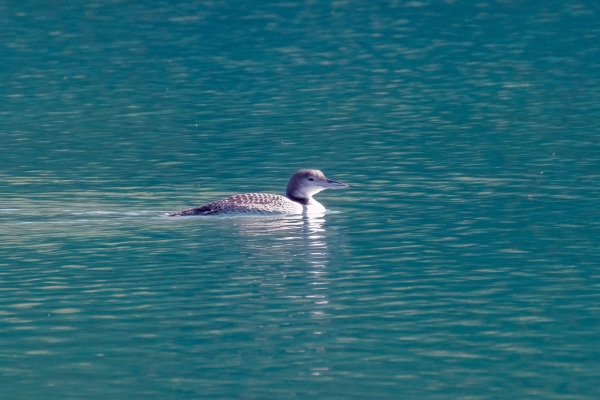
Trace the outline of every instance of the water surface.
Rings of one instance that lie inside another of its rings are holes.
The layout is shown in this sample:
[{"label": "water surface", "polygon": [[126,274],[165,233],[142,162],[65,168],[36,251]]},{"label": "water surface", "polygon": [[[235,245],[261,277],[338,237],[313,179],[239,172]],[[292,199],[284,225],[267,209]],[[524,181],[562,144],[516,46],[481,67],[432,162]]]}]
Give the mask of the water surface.
[{"label": "water surface", "polygon": [[[600,275],[598,271],[600,170],[600,10],[595,2],[364,2],[240,2],[173,3],[154,1],[137,4],[116,1],[75,4],[34,2],[0,6],[0,273],[0,386],[8,398],[328,398],[529,398],[585,399],[598,397]],[[299,168],[316,168],[351,187],[344,191],[326,191],[316,196],[331,212],[317,218],[164,218],[164,213],[204,203],[233,193],[262,191],[283,194],[289,176]]]}]

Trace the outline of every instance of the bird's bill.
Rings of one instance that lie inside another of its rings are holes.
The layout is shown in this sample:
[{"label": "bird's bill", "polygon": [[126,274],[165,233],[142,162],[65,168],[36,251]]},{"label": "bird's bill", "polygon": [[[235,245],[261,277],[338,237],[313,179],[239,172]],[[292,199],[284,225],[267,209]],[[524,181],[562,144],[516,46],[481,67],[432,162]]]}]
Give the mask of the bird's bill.
[{"label": "bird's bill", "polygon": [[327,179],[324,186],[329,189],[340,189],[348,187],[348,185],[344,183],[338,181]]}]

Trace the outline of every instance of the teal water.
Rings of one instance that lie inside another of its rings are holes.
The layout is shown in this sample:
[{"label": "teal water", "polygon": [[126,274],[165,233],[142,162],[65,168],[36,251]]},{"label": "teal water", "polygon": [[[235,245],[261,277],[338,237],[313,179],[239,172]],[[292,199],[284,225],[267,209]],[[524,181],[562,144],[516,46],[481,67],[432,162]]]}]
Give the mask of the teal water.
[{"label": "teal water", "polygon": [[[600,8],[595,1],[506,2],[470,3],[457,1],[321,2],[26,2],[0,6],[0,397],[26,399],[161,398],[269,399],[526,398],[586,399],[600,397],[600,272],[598,265],[600,238]],[[164,218],[163,213],[207,202],[234,193],[259,191],[283,193],[289,176],[298,168],[316,168],[350,185],[346,191],[326,191],[316,196],[331,212],[319,218]]]}]

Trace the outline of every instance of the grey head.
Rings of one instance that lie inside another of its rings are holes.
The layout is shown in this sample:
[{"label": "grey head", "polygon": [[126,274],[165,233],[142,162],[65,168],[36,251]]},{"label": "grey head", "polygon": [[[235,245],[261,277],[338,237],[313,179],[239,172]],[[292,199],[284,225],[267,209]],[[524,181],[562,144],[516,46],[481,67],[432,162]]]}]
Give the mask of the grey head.
[{"label": "grey head", "polygon": [[305,205],[309,203],[313,195],[325,189],[341,189],[349,186],[341,182],[329,179],[319,170],[304,169],[298,171],[292,175],[287,186],[286,195],[289,199],[293,200]]}]

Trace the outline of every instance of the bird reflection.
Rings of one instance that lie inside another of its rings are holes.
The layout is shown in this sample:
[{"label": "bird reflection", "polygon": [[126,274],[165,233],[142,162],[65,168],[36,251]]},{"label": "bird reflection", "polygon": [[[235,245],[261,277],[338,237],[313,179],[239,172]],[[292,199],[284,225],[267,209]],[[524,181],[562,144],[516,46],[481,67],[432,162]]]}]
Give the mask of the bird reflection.
[{"label": "bird reflection", "polygon": [[[250,237],[267,235],[272,239],[268,244],[261,238],[244,241],[245,245],[253,248],[252,253],[259,253],[255,257],[266,263],[271,255],[275,257],[275,269],[281,269],[284,278],[279,281],[291,308],[299,301],[307,300],[305,311],[297,314],[292,314],[281,322],[292,325],[301,323],[306,332],[312,339],[300,346],[315,355],[308,366],[311,375],[318,376],[329,371],[327,357],[322,357],[327,351],[331,317],[328,313],[330,306],[329,290],[330,282],[327,269],[330,257],[325,226],[325,213],[320,215],[288,216],[284,218],[243,218],[237,219],[239,234]],[[301,275],[298,275],[298,262],[302,264]],[[310,314],[310,322],[301,319]],[[304,285],[297,285],[299,278],[303,281]],[[282,266],[281,259],[285,259]]]},{"label": "bird reflection", "polygon": [[329,259],[329,255],[324,226],[325,220],[325,214],[288,216],[277,218],[237,218],[237,225],[240,236],[269,236],[276,240],[276,244],[270,242],[269,246],[265,246],[265,242],[261,240],[244,242],[246,245],[256,250],[260,250],[262,254],[275,248],[282,248],[296,259],[299,258],[304,260],[305,270],[309,278],[308,285],[317,293],[309,294],[306,298],[314,298],[316,310],[312,312],[316,315],[323,315],[324,305],[328,304],[326,293],[327,282],[326,275],[326,267]]}]

